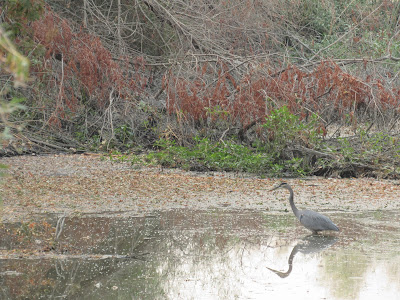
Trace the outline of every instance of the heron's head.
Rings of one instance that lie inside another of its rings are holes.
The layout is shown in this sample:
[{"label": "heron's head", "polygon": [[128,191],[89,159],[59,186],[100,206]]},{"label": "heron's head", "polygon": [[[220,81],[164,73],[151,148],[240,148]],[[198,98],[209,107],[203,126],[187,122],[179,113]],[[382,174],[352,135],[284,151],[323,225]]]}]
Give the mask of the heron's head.
[{"label": "heron's head", "polygon": [[289,186],[287,183],[283,182],[279,184],[270,190],[271,191],[273,191],[280,188],[288,188]]}]

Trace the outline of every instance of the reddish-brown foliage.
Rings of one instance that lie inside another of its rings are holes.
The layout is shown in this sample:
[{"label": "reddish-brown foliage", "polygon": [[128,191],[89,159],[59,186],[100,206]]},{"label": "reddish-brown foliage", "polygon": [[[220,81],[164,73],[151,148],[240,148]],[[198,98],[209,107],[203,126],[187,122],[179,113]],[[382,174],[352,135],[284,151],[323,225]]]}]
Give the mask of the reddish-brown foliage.
[{"label": "reddish-brown foliage", "polygon": [[138,58],[133,62],[126,59],[120,59],[121,63],[117,62],[112,56],[110,51],[104,47],[99,37],[86,33],[82,29],[75,32],[69,22],[47,8],[44,16],[32,24],[34,39],[46,48],[46,54],[42,65],[33,70],[46,85],[50,95],[54,97],[54,108],[48,123],[55,125],[61,125],[60,120],[79,110],[82,102],[92,101],[99,109],[106,107],[111,98],[120,98],[131,100],[143,91],[147,78],[142,76],[144,68],[144,59]]},{"label": "reddish-brown foliage", "polygon": [[372,78],[362,79],[343,71],[337,64],[329,61],[322,61],[315,69],[309,72],[301,70],[295,66],[291,66],[280,72],[270,66],[263,65],[264,74],[251,71],[242,77],[238,84],[222,64],[217,79],[214,84],[206,85],[204,77],[206,72],[206,66],[199,67],[195,78],[191,81],[182,78],[169,75],[167,82],[168,101],[167,108],[170,114],[174,113],[179,110],[188,117],[194,120],[206,119],[206,110],[217,106],[228,113],[232,122],[240,124],[244,127],[256,120],[261,120],[269,113],[268,98],[278,105],[287,105],[293,113],[304,117],[311,111],[321,115],[335,113],[338,117],[343,117],[347,114],[352,117],[361,106],[370,109],[389,109],[398,108],[400,103],[400,90],[386,87],[381,80]]}]

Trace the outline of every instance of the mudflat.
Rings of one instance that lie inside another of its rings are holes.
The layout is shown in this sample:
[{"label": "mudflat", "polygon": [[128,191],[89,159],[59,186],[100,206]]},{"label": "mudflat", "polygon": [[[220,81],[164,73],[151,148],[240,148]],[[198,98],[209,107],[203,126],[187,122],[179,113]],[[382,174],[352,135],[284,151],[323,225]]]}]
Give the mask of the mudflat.
[{"label": "mudflat", "polygon": [[267,210],[273,213],[284,213],[290,210],[287,191],[269,192],[277,182],[287,181],[294,189],[296,205],[300,208],[321,211],[359,211],[400,209],[400,180],[381,180],[372,178],[346,179],[312,177],[291,179],[273,178],[261,178],[257,175],[216,172],[197,173],[176,169],[163,169],[159,167],[136,166],[127,161],[123,162],[113,162],[96,154],[61,155],[23,156],[1,158],[0,163],[8,166],[0,186],[2,201],[2,221],[10,222],[26,220],[30,216],[43,213],[59,213],[67,215],[92,213],[96,214],[127,215],[144,215],[155,210],[168,210],[182,208],[206,210],[214,208]]}]

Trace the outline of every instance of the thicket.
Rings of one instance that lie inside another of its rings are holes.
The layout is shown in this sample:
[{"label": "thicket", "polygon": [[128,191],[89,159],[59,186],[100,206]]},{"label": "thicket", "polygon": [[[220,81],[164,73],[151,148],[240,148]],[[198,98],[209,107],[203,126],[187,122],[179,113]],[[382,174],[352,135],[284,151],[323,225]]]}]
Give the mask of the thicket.
[{"label": "thicket", "polygon": [[[399,74],[400,58],[399,20],[400,3],[390,1],[318,1],[308,0],[238,1],[178,0],[110,1],[94,0],[46,2],[42,0],[4,0],[1,9],[1,20],[19,48],[31,60],[31,81],[26,89],[7,88],[6,98],[24,97],[27,109],[11,115],[15,121],[25,121],[24,133],[15,132],[15,140],[10,151],[16,153],[31,151],[157,151],[147,156],[144,161],[201,170],[237,170],[278,175],[287,174],[307,174],[353,176],[363,175],[397,177],[400,170],[398,145],[400,102]],[[1,74],[2,86],[10,86],[10,78]]]}]

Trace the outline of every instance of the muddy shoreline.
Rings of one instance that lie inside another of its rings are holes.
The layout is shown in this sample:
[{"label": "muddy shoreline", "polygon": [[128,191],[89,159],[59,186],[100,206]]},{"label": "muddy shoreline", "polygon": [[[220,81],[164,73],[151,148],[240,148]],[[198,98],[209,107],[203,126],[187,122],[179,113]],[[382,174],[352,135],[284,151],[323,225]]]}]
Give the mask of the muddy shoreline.
[{"label": "muddy shoreline", "polygon": [[[23,221],[36,214],[53,213],[69,215],[80,214],[127,215],[145,215],[155,211],[187,208],[192,210],[223,209],[247,209],[266,210],[272,213],[285,213],[290,210],[286,191],[270,192],[269,188],[283,179],[273,178],[262,179],[248,174],[187,172],[179,169],[163,169],[156,167],[133,166],[128,162],[112,162],[96,154],[67,155],[24,156],[1,158],[0,163],[8,166],[0,187],[0,192],[3,198],[2,222]],[[284,179],[294,188],[297,207],[331,212],[350,211],[386,210],[400,209],[400,180],[380,180],[368,178],[355,179],[313,178]]]}]

